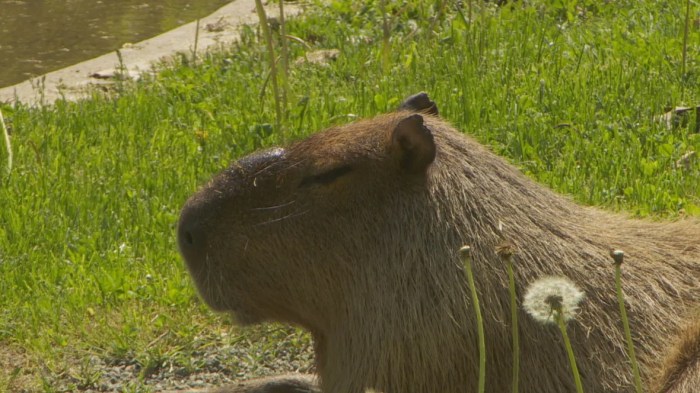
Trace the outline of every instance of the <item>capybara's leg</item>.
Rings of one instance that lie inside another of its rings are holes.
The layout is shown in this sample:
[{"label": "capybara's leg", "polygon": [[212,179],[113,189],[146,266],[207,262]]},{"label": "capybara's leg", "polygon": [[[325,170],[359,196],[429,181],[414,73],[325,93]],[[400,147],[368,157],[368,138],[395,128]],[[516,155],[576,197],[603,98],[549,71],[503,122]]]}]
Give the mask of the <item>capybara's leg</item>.
[{"label": "capybara's leg", "polygon": [[234,385],[227,386],[215,389],[211,393],[322,393],[315,383],[315,379],[312,375],[304,374],[286,374],[277,376],[260,378],[247,381]]}]

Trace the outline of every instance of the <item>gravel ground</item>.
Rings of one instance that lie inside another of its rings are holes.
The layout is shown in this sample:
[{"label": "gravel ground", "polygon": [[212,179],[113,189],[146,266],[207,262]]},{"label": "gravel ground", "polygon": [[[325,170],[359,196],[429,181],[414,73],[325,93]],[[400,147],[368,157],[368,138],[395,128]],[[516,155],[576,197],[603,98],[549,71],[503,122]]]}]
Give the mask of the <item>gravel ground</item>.
[{"label": "gravel ground", "polygon": [[206,347],[196,349],[186,357],[181,354],[170,357],[147,370],[135,360],[122,360],[111,361],[92,354],[80,369],[62,376],[56,376],[51,384],[53,389],[58,392],[145,392],[182,391],[221,386],[257,377],[292,372],[312,373],[313,354],[311,340],[306,336],[293,332],[285,341],[275,337],[252,341],[241,339],[234,343],[215,345],[208,343]]}]

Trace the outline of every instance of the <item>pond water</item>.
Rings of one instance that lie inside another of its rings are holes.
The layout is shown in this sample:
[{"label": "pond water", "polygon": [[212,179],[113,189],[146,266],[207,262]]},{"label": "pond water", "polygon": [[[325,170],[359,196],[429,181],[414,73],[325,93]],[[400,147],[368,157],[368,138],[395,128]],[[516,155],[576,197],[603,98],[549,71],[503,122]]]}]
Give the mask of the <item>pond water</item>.
[{"label": "pond water", "polygon": [[0,88],[116,50],[126,43],[134,43],[153,36],[210,14],[232,0],[42,0],[0,0]]}]

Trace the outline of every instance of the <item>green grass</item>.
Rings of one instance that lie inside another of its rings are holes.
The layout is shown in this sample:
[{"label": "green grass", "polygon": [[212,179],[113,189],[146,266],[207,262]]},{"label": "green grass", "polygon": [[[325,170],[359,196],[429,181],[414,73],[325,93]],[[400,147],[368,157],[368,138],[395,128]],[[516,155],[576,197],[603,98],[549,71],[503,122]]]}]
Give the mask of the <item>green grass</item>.
[{"label": "green grass", "polygon": [[[51,108],[1,107],[12,136],[13,172],[0,178],[0,353],[17,360],[16,366],[0,371],[0,391],[14,389],[20,382],[34,390],[55,391],[55,382],[78,370],[87,353],[157,367],[167,361],[186,363],[204,336],[224,330],[235,335],[256,334],[230,327],[199,303],[177,252],[174,230],[180,207],[194,190],[235,158],[262,147],[280,143],[272,93],[263,85],[269,72],[264,43],[252,28],[246,28],[239,46],[208,55],[193,66],[185,55],[158,75],[137,83],[120,85],[113,97],[96,96],[80,103],[59,102]],[[466,23],[467,12],[448,5],[443,19],[426,1],[387,5],[390,42],[384,40],[380,2],[335,1],[310,7],[304,15],[287,23],[288,34],[301,38],[313,49],[340,49],[340,58],[328,66],[291,65],[288,80],[289,116],[281,126],[292,140],[326,127],[391,110],[406,96],[424,89],[438,104],[442,115],[545,184],[582,202],[643,216],[671,217],[700,213],[700,163],[696,160],[689,169],[674,169],[674,162],[687,152],[700,150],[700,135],[691,133],[695,122],[670,130],[654,119],[668,106],[700,104],[700,61],[697,47],[690,46],[683,76],[682,63],[685,8],[680,2],[633,1],[602,2],[570,1],[515,2],[502,8],[473,1],[473,23]],[[288,42],[292,60],[308,49],[296,41]],[[700,32],[691,24],[688,42],[700,42]],[[6,152],[0,148],[0,166],[7,162]]]}]

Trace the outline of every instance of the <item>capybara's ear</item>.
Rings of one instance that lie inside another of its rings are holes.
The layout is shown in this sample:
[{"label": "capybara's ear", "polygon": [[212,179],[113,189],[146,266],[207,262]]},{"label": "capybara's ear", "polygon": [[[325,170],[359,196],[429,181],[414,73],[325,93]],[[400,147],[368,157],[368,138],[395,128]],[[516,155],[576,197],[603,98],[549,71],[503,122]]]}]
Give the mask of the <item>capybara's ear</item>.
[{"label": "capybara's ear", "polygon": [[401,120],[392,132],[391,143],[391,150],[397,159],[402,169],[416,174],[425,172],[430,164],[434,161],[436,154],[436,148],[433,136],[430,130],[425,126],[423,117],[419,114],[413,114]]},{"label": "capybara's ear", "polygon": [[433,115],[438,116],[438,109],[435,103],[429,98],[428,94],[424,92],[420,92],[405,99],[399,107],[398,110],[406,110],[424,113]]}]

